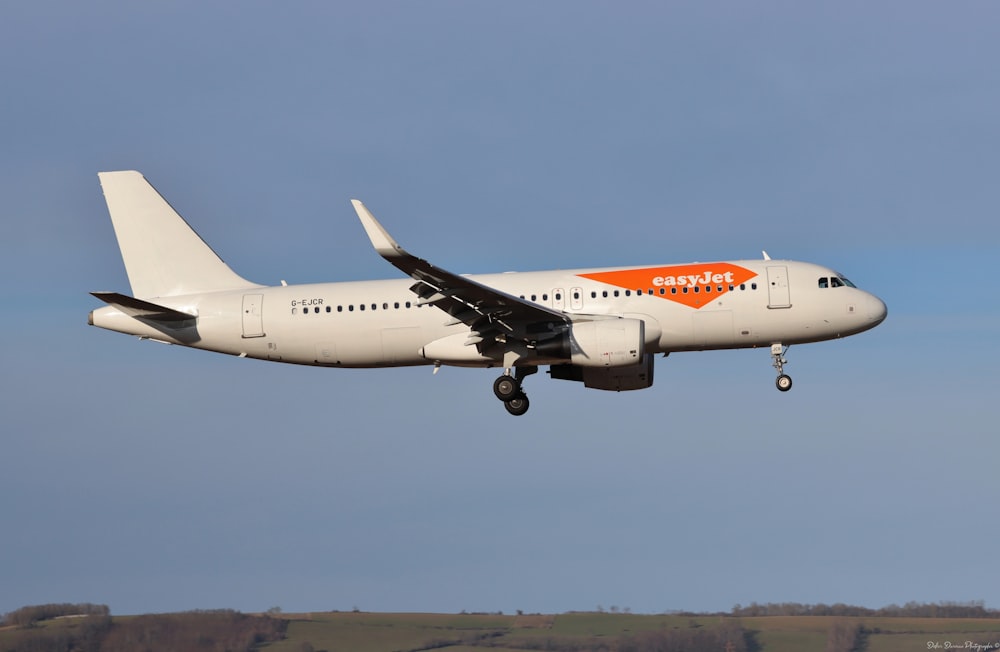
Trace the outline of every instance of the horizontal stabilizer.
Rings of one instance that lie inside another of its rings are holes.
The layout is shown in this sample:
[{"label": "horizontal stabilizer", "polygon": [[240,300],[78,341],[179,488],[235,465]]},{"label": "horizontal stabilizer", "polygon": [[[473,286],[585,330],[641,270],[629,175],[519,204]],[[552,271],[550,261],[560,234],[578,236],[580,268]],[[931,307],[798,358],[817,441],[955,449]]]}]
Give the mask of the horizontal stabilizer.
[{"label": "horizontal stabilizer", "polygon": [[162,322],[177,322],[194,320],[197,316],[115,292],[93,292],[92,295],[132,317]]}]

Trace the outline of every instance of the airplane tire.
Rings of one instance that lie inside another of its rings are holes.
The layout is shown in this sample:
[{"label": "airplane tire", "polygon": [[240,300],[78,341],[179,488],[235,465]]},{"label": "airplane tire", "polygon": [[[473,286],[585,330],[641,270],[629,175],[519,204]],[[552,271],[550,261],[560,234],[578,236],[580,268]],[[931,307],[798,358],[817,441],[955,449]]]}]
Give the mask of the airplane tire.
[{"label": "airplane tire", "polygon": [[509,375],[504,375],[497,378],[494,384],[493,389],[496,396],[499,400],[506,402],[515,399],[520,391],[520,385],[514,377]]},{"label": "airplane tire", "polygon": [[506,410],[511,414],[515,416],[520,416],[526,413],[529,407],[529,401],[526,395],[522,391],[512,399],[504,402]]},{"label": "airplane tire", "polygon": [[775,382],[776,386],[779,391],[786,392],[791,389],[792,385],[792,380],[790,376],[783,374],[778,376]]}]

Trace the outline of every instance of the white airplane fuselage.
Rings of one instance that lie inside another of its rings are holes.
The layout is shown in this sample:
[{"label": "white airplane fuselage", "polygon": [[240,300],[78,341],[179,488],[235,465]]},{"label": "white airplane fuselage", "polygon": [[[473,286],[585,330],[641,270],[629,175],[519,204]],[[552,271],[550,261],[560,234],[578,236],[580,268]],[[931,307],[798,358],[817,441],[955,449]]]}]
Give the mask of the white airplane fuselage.
[{"label": "white airplane fuselage", "polygon": [[100,174],[134,297],[109,291],[93,295],[110,305],[90,312],[89,324],[151,340],[262,360],[331,367],[385,367],[421,365],[505,368],[493,389],[512,415],[524,414],[529,403],[520,382],[546,364],[552,378],[584,382],[585,387],[619,391],[651,387],[654,355],[682,351],[770,347],[779,390],[788,391],[792,379],[783,373],[784,353],[789,345],[841,338],[873,328],[886,318],[886,305],[877,297],[858,288],[832,269],[811,263],[770,259],[715,262],[457,276],[409,253],[397,244],[360,201],[353,204],[376,251],[410,279],[271,286],[255,285],[234,273],[136,171]]},{"label": "white airplane fuselage", "polygon": [[[175,329],[157,329],[108,305],[91,313],[92,325],[147,338],[245,357],[309,365],[348,367],[384,367],[441,363],[460,366],[495,367],[503,361],[482,356],[475,347],[463,344],[471,330],[462,323],[447,325],[448,317],[432,305],[419,305],[407,279],[279,286],[161,298],[157,303],[198,316],[195,323]],[[823,341],[859,333],[877,325],[885,316],[885,306],[877,297],[849,285],[820,287],[820,279],[841,278],[835,271],[810,263],[780,260],[729,262],[756,274],[742,284],[714,283],[686,286],[625,288],[584,278],[581,274],[629,269],[651,269],[650,281],[677,266],[527,272],[469,276],[478,282],[575,316],[632,318],[644,321],[646,353],[660,353],[769,346],[777,341],[786,345]],[[695,287],[704,304],[697,308],[672,301],[671,289],[694,296]],[[427,345],[454,336],[455,346],[428,357],[424,350]],[[538,357],[532,364],[558,364],[566,360]],[[768,271],[781,278],[769,284]]]}]

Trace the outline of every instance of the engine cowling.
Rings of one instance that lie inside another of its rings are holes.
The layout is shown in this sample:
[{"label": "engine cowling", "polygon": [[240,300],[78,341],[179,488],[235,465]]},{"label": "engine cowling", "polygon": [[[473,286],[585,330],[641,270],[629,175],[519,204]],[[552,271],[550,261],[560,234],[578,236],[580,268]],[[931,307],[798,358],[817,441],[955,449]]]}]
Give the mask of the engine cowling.
[{"label": "engine cowling", "polygon": [[654,354],[645,354],[640,363],[624,367],[584,367],[570,364],[556,365],[550,366],[550,376],[555,379],[570,380],[584,383],[584,387],[612,391],[626,391],[644,389],[652,386],[654,377]]},{"label": "engine cowling", "polygon": [[644,324],[643,320],[623,318],[625,319],[601,319],[590,321],[572,323],[566,332],[556,338],[538,344],[536,348],[539,354],[551,357],[567,360],[574,365],[582,367],[622,367],[634,365],[642,362],[644,353]]}]

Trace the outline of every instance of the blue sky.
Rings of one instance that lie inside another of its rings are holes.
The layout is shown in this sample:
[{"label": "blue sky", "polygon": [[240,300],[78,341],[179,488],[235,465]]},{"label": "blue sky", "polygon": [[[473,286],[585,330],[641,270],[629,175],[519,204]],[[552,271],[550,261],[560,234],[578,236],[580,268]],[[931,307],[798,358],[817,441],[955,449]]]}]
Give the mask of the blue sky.
[{"label": "blue sky", "polygon": [[[752,601],[843,602],[875,607],[905,601],[980,600],[1000,608],[996,574],[998,425],[996,418],[1000,175],[1000,10],[995,3],[531,3],[37,3],[7,6],[0,27],[3,145],[0,149],[0,270],[5,276],[0,332],[6,347],[0,382],[0,612],[35,603],[92,601],[124,614],[212,607],[251,610],[562,611],[617,606],[639,612],[722,610]],[[239,274],[265,284],[399,277],[371,249],[347,200],[361,197],[406,248],[458,273],[757,257],[759,252],[831,265],[887,301],[890,318],[874,331],[841,341],[792,348],[787,369],[797,384],[787,396],[776,391],[766,350],[678,354],[657,362],[656,384],[647,391],[611,395],[537,376],[528,380],[533,410],[521,420],[508,417],[489,390],[495,371],[428,368],[358,371],[287,367],[153,344],[86,327],[92,291],[129,289],[95,173],[139,168]]]}]

